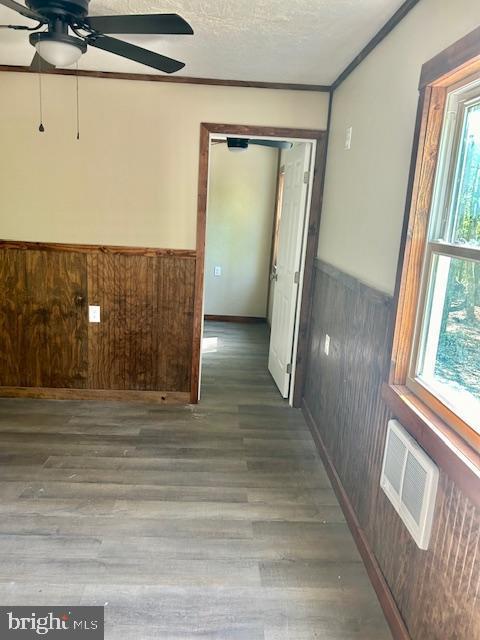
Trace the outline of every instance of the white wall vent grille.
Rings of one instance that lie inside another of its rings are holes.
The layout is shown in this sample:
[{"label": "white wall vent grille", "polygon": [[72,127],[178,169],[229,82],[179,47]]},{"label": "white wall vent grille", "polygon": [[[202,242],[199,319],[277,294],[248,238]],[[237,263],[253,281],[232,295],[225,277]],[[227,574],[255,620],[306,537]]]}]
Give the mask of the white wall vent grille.
[{"label": "white wall vent grille", "polygon": [[390,420],[388,424],[386,443],[380,485],[390,500],[420,549],[427,549],[430,538],[438,481],[438,468],[416,442],[396,420]]}]

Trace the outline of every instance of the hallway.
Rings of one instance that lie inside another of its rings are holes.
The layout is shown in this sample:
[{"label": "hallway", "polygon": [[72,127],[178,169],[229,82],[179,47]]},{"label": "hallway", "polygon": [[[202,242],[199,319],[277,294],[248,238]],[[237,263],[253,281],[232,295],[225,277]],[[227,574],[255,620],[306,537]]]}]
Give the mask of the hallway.
[{"label": "hallway", "polygon": [[289,409],[280,397],[266,369],[268,341],[266,325],[208,323],[205,334],[201,404],[195,407],[161,407],[133,404],[0,399],[0,602],[4,605],[104,604],[107,640],[387,640],[392,637],[300,411]]}]

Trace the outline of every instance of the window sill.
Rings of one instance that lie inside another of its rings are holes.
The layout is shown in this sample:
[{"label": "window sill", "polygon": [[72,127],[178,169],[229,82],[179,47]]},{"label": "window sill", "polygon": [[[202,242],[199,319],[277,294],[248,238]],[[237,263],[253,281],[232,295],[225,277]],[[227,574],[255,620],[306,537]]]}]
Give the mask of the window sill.
[{"label": "window sill", "polygon": [[383,399],[394,415],[436,463],[464,492],[476,506],[480,508],[480,455],[473,449],[454,431],[434,413],[416,396],[405,386],[384,384],[382,390]]}]

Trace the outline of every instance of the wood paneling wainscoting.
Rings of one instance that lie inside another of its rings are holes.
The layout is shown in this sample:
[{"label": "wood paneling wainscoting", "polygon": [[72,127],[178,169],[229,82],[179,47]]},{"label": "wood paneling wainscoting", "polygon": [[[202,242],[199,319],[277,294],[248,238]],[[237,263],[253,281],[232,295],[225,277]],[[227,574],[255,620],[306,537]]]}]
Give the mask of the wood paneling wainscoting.
[{"label": "wood paneling wainscoting", "polygon": [[[195,252],[125,247],[45,244],[2,241],[0,245],[0,396],[103,398],[187,403],[190,399],[193,322]],[[101,323],[88,323],[88,304],[101,306]]]},{"label": "wood paneling wainscoting", "polygon": [[[393,311],[392,299],[317,259],[316,266],[308,364],[304,400],[304,410],[331,474],[360,548],[396,639],[410,637],[414,640],[480,640],[478,601],[480,581],[480,511],[441,469],[430,548],[425,552],[418,548],[379,486],[382,458],[388,418],[392,417],[381,396],[381,385],[388,377]],[[329,356],[324,353],[325,333],[331,337]]]}]

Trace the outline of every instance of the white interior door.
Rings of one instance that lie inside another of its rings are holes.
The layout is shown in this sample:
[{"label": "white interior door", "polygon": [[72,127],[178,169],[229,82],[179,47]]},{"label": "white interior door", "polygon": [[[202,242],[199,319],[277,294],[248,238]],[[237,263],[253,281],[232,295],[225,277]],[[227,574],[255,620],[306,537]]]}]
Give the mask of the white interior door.
[{"label": "white interior door", "polygon": [[274,276],[275,282],[268,367],[283,397],[288,398],[290,385],[292,362],[291,363],[301,264],[302,246],[309,182],[308,175],[312,146],[308,143],[296,143],[292,149],[282,153],[282,164],[285,168],[285,177],[279,236],[277,262]]}]

